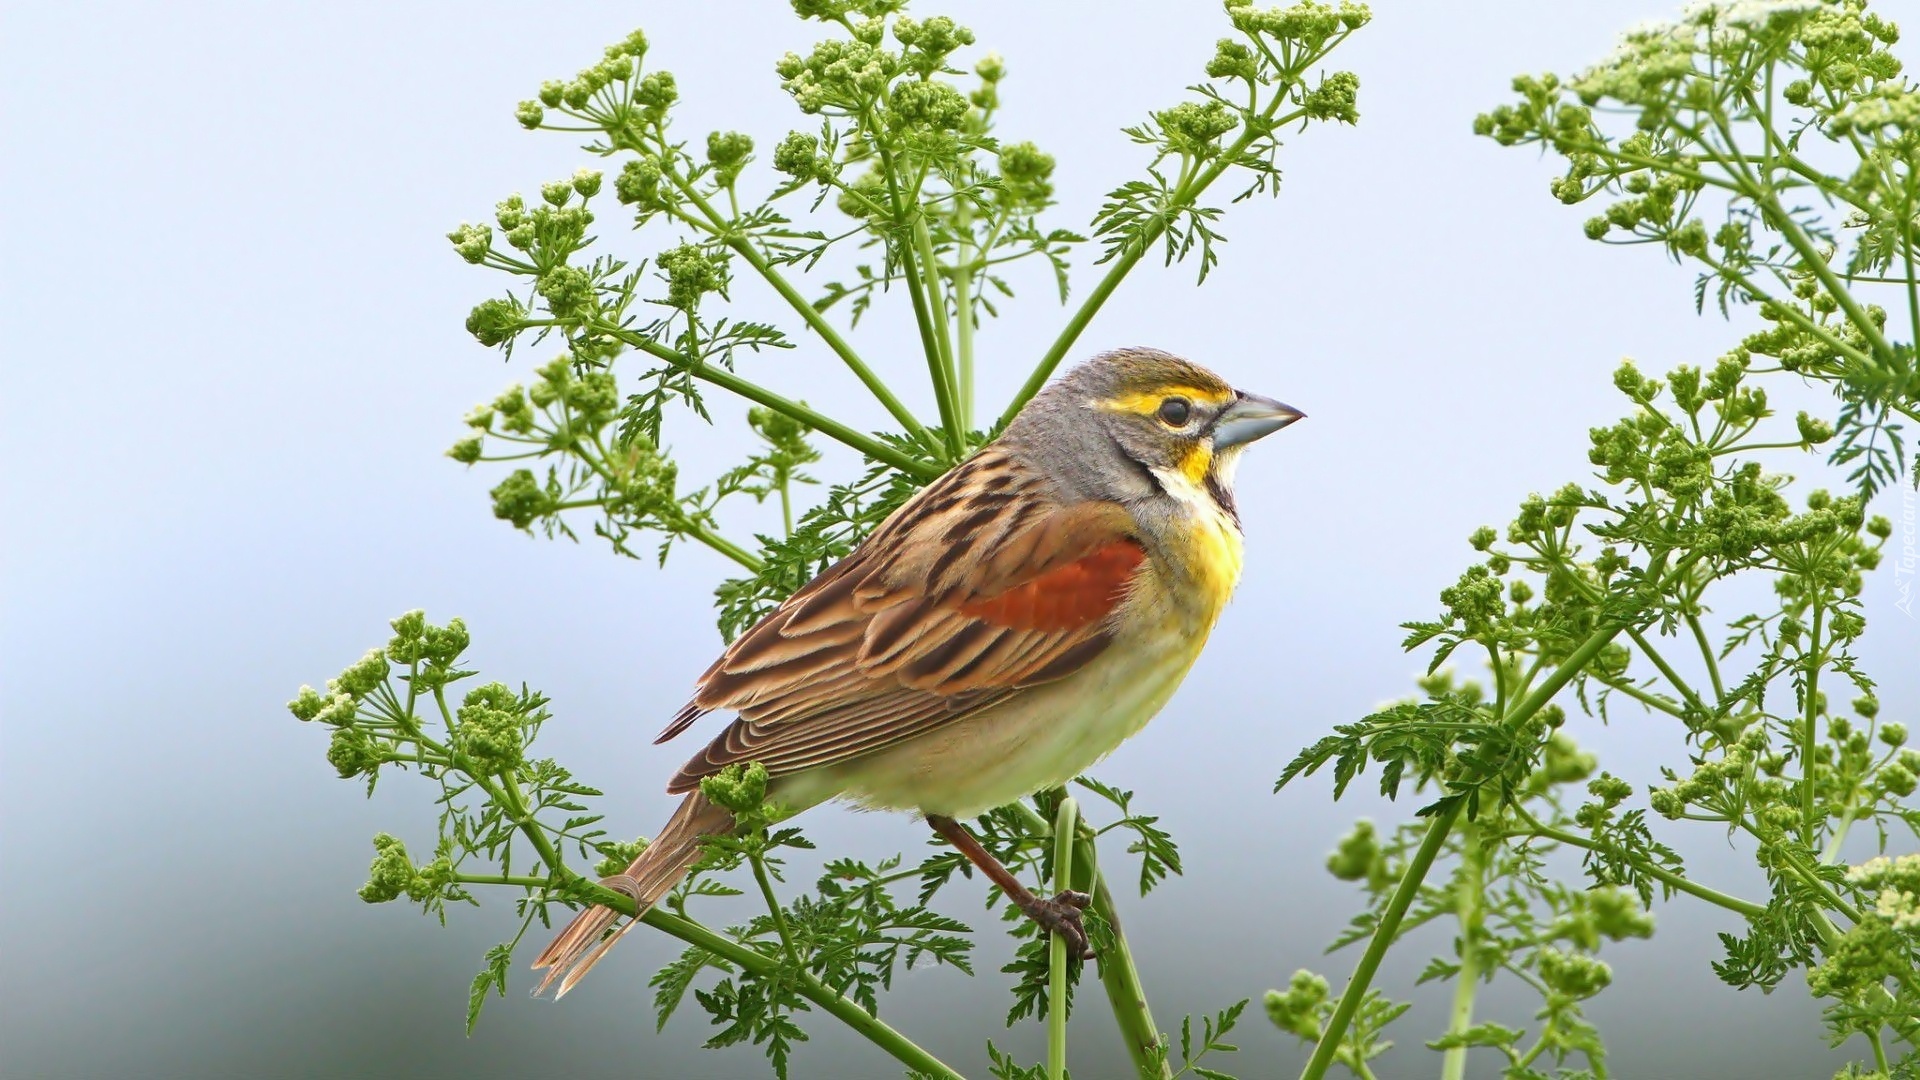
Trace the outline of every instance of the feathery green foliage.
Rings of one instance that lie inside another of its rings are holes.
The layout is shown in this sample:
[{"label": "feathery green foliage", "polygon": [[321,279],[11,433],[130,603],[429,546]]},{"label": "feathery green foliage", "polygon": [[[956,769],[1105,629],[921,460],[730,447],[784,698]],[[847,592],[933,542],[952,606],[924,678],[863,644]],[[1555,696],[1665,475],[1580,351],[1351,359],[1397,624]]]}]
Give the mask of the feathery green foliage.
[{"label": "feathery green foliage", "polygon": [[[1746,0],[1692,6],[1678,21],[1631,30],[1612,58],[1574,77],[1518,77],[1515,100],[1476,119],[1475,131],[1503,145],[1540,145],[1567,161],[1549,189],[1562,203],[1602,203],[1583,231],[1603,244],[1650,245],[1699,270],[1694,298],[1725,313],[1751,306],[1765,325],[1722,356],[1651,379],[1628,362],[1613,377],[1627,414],[1591,431],[1593,476],[1526,500],[1507,529],[1481,528],[1469,540],[1481,558],[1441,595],[1441,616],[1408,624],[1407,648],[1431,650],[1424,695],[1338,728],[1287,765],[1280,784],[1330,767],[1336,797],[1371,767],[1389,797],[1410,786],[1428,792],[1421,825],[1399,828],[1383,844],[1367,828],[1342,845],[1330,868],[1364,888],[1369,908],[1336,944],[1368,943],[1339,1004],[1270,992],[1275,1022],[1316,1046],[1307,1077],[1339,1064],[1364,1077],[1381,1025],[1363,1024],[1380,955],[1416,925],[1449,917],[1460,927],[1453,956],[1435,959],[1424,976],[1455,982],[1441,1075],[1464,1077],[1471,1047],[1500,1053],[1505,1077],[1605,1076],[1604,1046],[1578,1008],[1611,981],[1599,944],[1652,932],[1645,906],[1682,893],[1742,916],[1748,931],[1724,936],[1715,972],[1732,987],[1772,989],[1797,969],[1825,1008],[1832,1039],[1872,1053],[1851,1075],[1903,1076],[1920,1067],[1920,944],[1899,864],[1881,857],[1849,871],[1845,843],[1870,825],[1882,851],[1920,836],[1905,726],[1880,720],[1873,685],[1851,652],[1866,628],[1859,596],[1893,529],[1870,505],[1908,470],[1900,425],[1920,415],[1914,356],[1920,301],[1914,258],[1920,210],[1920,98],[1889,49],[1899,33],[1858,1]],[[1597,766],[1566,735],[1569,708],[1602,719],[1624,707],[1668,721],[1676,764],[1646,793],[1604,772],[1568,796]],[[1750,851],[1771,886],[1767,896],[1744,900],[1693,881],[1653,821],[1706,823]],[[1542,997],[1533,1032],[1475,1018],[1476,986],[1495,978],[1519,980]],[[1831,416],[1775,416],[1767,390],[1795,378],[1828,384],[1836,399]],[[1845,493],[1798,489],[1775,462],[1818,453],[1849,470]],[[1769,580],[1776,603],[1738,616],[1716,614],[1732,578]],[[1563,847],[1581,851],[1590,891],[1574,892],[1542,872],[1541,856]],[[1458,682],[1441,666],[1458,655],[1485,656],[1487,683]]]}]

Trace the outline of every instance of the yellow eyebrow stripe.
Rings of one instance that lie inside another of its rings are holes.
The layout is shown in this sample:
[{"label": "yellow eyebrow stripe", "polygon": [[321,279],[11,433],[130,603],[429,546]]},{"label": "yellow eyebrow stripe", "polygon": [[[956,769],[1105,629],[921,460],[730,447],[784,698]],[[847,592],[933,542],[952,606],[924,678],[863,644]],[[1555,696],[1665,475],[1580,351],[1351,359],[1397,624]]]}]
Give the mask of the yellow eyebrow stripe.
[{"label": "yellow eyebrow stripe", "polygon": [[1129,392],[1097,403],[1100,408],[1110,411],[1152,415],[1166,398],[1173,396],[1185,397],[1195,401],[1216,404],[1225,403],[1231,396],[1231,392],[1205,389],[1186,385],[1171,385],[1154,390]]}]

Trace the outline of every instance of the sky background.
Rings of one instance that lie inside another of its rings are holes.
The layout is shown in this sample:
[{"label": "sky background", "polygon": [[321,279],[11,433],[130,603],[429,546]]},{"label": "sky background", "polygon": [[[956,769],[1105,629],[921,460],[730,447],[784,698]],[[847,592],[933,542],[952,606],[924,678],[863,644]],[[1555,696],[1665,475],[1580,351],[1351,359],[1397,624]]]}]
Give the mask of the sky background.
[{"label": "sky background", "polygon": [[[527,1000],[522,973],[470,1039],[460,1033],[467,980],[515,920],[505,895],[439,928],[402,905],[366,906],[354,898],[379,829],[427,845],[433,813],[424,785],[393,775],[371,802],[324,763],[325,733],[292,721],[282,703],[386,639],[386,619],[412,608],[467,619],[483,672],[547,691],[557,713],[540,746],[601,788],[614,835],[650,833],[672,807],[662,782],[688,750],[649,743],[719,645],[708,600],[728,565],[704,551],[681,550],[665,572],[585,544],[533,540],[492,519],[486,494],[504,470],[447,461],[461,415],[551,355],[527,348],[508,365],[462,332],[465,313],[504,282],[457,259],[442,234],[591,161],[562,135],[522,133],[512,107],[640,25],[683,90],[677,130],[745,129],[765,151],[801,119],[778,88],[773,59],[813,37],[780,3],[7,5],[0,37],[0,208],[7,242],[0,600],[0,1068],[7,1076],[753,1076],[756,1051],[706,1052],[696,1009],[654,1035],[646,979],[678,943],[637,933],[563,1007]],[[1129,789],[1183,842],[1188,874],[1122,908],[1163,1027],[1318,969],[1341,986],[1355,954],[1320,955],[1361,901],[1320,866],[1355,816],[1397,823],[1412,811],[1356,795],[1335,806],[1323,777],[1271,794],[1272,779],[1302,744],[1408,691],[1425,661],[1400,652],[1400,621],[1427,617],[1470,556],[1464,537],[1535,491],[1586,478],[1586,430],[1621,414],[1608,374],[1627,355],[1653,370],[1712,361],[1745,326],[1693,313],[1689,275],[1650,250],[1603,249],[1545,191],[1553,164],[1470,135],[1473,114],[1505,100],[1512,74],[1583,67],[1664,3],[1379,3],[1375,20],[1333,61],[1361,76],[1361,124],[1288,138],[1283,195],[1230,208],[1220,272],[1196,290],[1191,269],[1142,265],[1081,339],[1080,352],[1143,343],[1185,354],[1312,417],[1249,454],[1238,483],[1248,539],[1246,581],[1185,690],[1098,774]],[[941,5],[1008,59],[1001,132],[1058,156],[1056,226],[1083,228],[1104,193],[1144,164],[1119,129],[1183,98],[1225,27],[1215,5],[952,3]],[[1687,901],[1659,907],[1656,938],[1606,949],[1617,981],[1592,1007],[1620,1077],[1829,1076],[1836,1064],[1798,977],[1772,996],[1726,990],[1708,969],[1724,913]],[[987,937],[974,981],[940,969],[908,975],[882,1015],[964,1071],[984,1072],[986,1038],[1036,1061],[1041,1029],[1004,1030],[1003,942]],[[1917,719],[1920,625],[1894,609],[1891,568],[1867,583],[1864,658],[1891,716]],[[1065,318],[1039,275],[982,335],[981,401],[1005,400]],[[816,340],[752,364],[754,376],[866,427],[885,419]],[[1643,783],[1682,755],[1674,726],[1622,710],[1610,728],[1579,718],[1572,729],[1615,772]],[[873,859],[923,845],[922,825],[825,807],[802,820],[823,851]],[[898,1076],[889,1059],[816,1019],[796,1076]],[[930,414],[904,321],[877,317],[852,340]],[[1703,881],[1752,896],[1758,871],[1717,833],[1672,833]],[[1431,1073],[1445,1004],[1421,991],[1382,1077]],[[672,429],[685,477],[710,476],[732,462],[740,408],[715,396],[727,430]],[[1102,1008],[1076,1016],[1075,1076],[1121,1076],[1125,1063]],[[1254,1009],[1234,1072],[1291,1075],[1302,1055]],[[1379,986],[1397,997],[1450,937],[1436,926],[1392,953]],[[1484,1015],[1528,1026],[1528,1000],[1494,989]],[[608,211],[599,232],[632,257],[670,243],[625,237]],[[742,287],[742,311],[777,314],[771,295]],[[1913,25],[1912,1],[1874,7]]]}]

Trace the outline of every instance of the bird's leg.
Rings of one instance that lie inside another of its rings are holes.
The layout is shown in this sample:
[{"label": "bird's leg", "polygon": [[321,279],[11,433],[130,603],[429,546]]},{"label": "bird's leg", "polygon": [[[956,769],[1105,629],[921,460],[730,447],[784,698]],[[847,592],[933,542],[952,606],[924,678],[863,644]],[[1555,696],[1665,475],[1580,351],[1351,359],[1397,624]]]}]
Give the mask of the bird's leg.
[{"label": "bird's leg", "polygon": [[1094,957],[1080,914],[1092,900],[1085,892],[1064,891],[1049,899],[1042,899],[1031,892],[962,825],[952,818],[930,814],[924,818],[930,826],[978,867],[1028,917],[1047,931],[1062,935],[1073,954],[1084,960]]}]

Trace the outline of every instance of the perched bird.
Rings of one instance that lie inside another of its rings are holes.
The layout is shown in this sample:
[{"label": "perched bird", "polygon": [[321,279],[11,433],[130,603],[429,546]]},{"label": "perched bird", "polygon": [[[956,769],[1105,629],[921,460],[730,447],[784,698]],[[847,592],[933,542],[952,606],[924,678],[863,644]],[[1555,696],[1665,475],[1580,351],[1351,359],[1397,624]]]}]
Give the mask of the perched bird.
[{"label": "perched bird", "polygon": [[[1301,412],[1271,399],[1238,391],[1205,368],[1155,349],[1133,348],[1103,354],[1076,367],[1041,391],[995,440],[903,504],[864,541],[733,642],[699,680],[693,696],[656,741],[673,739],[710,711],[730,711],[738,717],[670,779],[668,792],[686,796],[667,824],[624,873],[602,882],[650,907],[702,857],[701,838],[731,831],[732,816],[702,796],[699,781],[733,763],[759,762],[770,776],[768,799],[798,810],[836,798],[864,807],[915,812],[969,857],[1022,911],[1087,956],[1082,894],[1035,897],[958,822],[1078,776],[1159,712],[1189,671],[1238,580],[1244,548],[1231,485],[1237,460],[1246,445],[1301,418]],[[617,912],[596,906],[580,914],[534,961],[565,994],[612,945]]]}]

